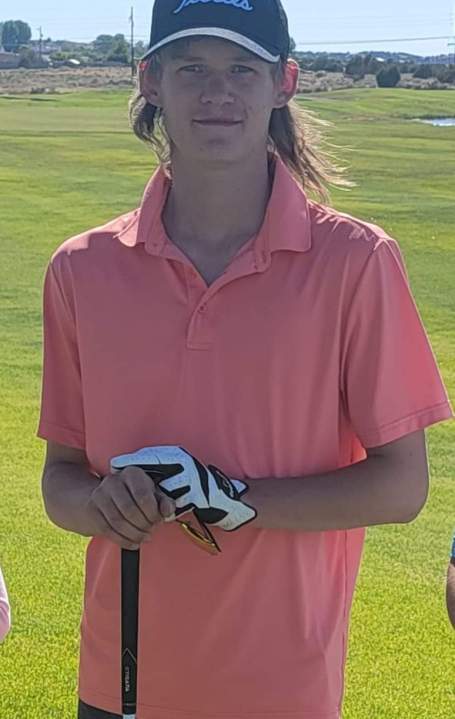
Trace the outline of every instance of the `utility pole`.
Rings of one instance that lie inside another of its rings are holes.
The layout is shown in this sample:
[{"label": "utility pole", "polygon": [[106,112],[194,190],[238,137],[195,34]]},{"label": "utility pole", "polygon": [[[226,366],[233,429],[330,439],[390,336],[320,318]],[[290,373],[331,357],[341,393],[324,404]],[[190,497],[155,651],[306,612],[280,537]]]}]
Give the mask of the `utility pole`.
[{"label": "utility pole", "polygon": [[134,78],[136,71],[135,57],[134,42],[134,8],[135,7],[131,6],[131,13],[129,18],[131,26],[131,67],[132,77]]},{"label": "utility pole", "polygon": [[[452,18],[453,23],[452,26],[452,36],[448,44],[448,64],[451,65],[453,60],[453,64],[455,65],[455,2],[454,4]],[[451,47],[452,49],[452,56],[451,53]]]},{"label": "utility pole", "polygon": [[[453,37],[451,42],[448,43],[449,52],[448,55],[449,60],[448,65],[454,64],[455,66],[455,37]],[[451,55],[451,48],[453,48],[452,53]]]},{"label": "utility pole", "polygon": [[42,27],[40,27],[39,30],[40,35],[39,36],[39,52],[40,64],[42,60],[42,42],[43,38]]}]

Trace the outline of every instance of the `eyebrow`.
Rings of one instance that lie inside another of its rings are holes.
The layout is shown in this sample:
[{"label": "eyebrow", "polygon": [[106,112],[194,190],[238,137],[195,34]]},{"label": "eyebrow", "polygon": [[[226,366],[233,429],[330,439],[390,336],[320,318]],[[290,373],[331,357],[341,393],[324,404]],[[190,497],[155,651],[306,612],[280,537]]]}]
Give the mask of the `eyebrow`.
[{"label": "eyebrow", "polygon": [[[174,60],[183,60],[189,62],[205,62],[206,58],[196,56],[192,56],[181,53],[183,54],[176,55],[171,58]],[[257,58],[252,55],[241,55],[230,59],[230,62],[252,62],[261,61],[261,58]]]}]

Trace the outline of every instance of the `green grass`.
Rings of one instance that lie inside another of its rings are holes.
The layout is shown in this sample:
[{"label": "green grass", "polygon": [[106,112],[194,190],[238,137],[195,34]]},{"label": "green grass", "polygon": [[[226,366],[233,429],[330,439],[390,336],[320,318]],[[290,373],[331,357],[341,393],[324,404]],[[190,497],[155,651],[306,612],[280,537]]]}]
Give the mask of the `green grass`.
[{"label": "green grass", "polygon": [[[154,167],[153,157],[128,130],[125,92],[84,92],[46,98],[0,98],[0,238],[3,258],[0,267],[0,396],[1,453],[0,558],[11,597],[14,629],[0,649],[0,717],[7,719],[74,719],[79,627],[83,585],[83,560],[86,540],[59,530],[45,519],[40,492],[40,477],[45,443],[35,438],[40,398],[41,344],[41,293],[44,271],[51,253],[66,238],[137,206],[144,186]],[[432,483],[428,505],[412,525],[370,528],[352,614],[344,719],[447,719],[454,715],[453,632],[449,627],[444,604],[445,575],[454,520],[455,427],[452,422],[428,430]],[[455,128],[437,128],[410,121],[413,117],[455,115],[455,92],[363,90],[302,97],[303,105],[335,123],[329,134],[332,142],[346,148],[338,153],[359,186],[349,192],[333,191],[333,203],[338,209],[379,225],[399,240],[406,259],[413,290],[451,397],[455,399],[455,245],[453,237],[455,214]]]}]

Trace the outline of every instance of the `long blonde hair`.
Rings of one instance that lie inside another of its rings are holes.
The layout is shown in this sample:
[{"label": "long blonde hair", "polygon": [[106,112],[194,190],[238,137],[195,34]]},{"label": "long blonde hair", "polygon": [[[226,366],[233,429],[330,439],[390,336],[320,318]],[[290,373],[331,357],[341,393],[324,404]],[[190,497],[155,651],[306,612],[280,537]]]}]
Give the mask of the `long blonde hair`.
[{"label": "long blonde hair", "polygon": [[[330,194],[327,186],[332,185],[345,189],[354,187],[355,183],[343,178],[347,168],[338,166],[336,157],[332,151],[324,148],[340,149],[325,139],[324,130],[333,124],[323,120],[310,111],[302,108],[295,100],[291,100],[285,107],[272,110],[269,128],[269,149],[278,153],[282,160],[300,183],[303,189],[312,193],[321,201],[330,204]],[[147,101],[141,92],[138,80],[136,88],[129,102],[129,116],[131,127],[138,138],[151,145],[161,163],[170,168],[171,143],[165,125],[162,110]],[[162,66],[162,56],[160,50],[152,56],[149,67],[150,72],[159,73]],[[189,39],[181,39],[172,44],[172,50],[177,53],[182,50],[181,46],[189,43]],[[276,73],[284,73],[285,61],[280,61],[272,70]]]}]

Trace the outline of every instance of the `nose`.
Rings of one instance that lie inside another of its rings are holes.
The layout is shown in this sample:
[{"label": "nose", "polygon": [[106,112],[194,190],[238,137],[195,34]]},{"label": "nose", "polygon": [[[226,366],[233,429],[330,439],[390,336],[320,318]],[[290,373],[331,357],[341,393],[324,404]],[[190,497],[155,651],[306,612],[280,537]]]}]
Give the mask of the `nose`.
[{"label": "nose", "polygon": [[226,103],[233,103],[233,98],[229,82],[222,73],[210,73],[205,82],[200,98],[202,103],[210,103],[222,105]]}]

